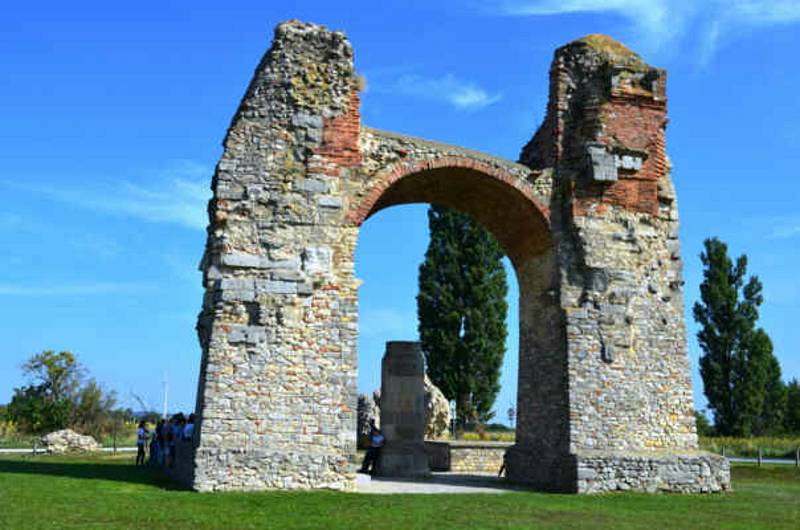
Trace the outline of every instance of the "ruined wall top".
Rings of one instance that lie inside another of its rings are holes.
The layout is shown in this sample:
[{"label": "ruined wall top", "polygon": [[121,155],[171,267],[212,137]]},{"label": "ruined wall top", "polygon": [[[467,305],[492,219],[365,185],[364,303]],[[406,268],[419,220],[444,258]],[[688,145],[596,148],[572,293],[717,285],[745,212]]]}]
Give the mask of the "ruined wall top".
[{"label": "ruined wall top", "polygon": [[541,127],[521,152],[520,161],[532,168],[558,167],[558,177],[573,198],[573,213],[581,215],[596,207],[619,206],[631,211],[655,215],[659,214],[658,187],[669,188],[669,163],[665,152],[666,102],[666,71],[649,66],[640,56],[617,41],[605,35],[589,35],[556,49],[550,72],[550,93],[546,117]]}]

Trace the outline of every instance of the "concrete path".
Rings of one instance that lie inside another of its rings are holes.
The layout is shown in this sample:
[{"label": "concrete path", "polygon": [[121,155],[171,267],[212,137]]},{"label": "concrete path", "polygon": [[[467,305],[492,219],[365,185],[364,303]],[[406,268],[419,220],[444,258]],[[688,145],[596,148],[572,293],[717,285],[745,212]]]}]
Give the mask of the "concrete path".
[{"label": "concrete path", "polygon": [[356,489],[357,493],[378,494],[388,494],[409,493],[420,494],[489,493],[496,494],[527,490],[523,488],[509,484],[502,478],[490,475],[447,473],[434,472],[429,478],[410,479],[392,478],[374,478],[368,475],[358,473],[356,483]]}]

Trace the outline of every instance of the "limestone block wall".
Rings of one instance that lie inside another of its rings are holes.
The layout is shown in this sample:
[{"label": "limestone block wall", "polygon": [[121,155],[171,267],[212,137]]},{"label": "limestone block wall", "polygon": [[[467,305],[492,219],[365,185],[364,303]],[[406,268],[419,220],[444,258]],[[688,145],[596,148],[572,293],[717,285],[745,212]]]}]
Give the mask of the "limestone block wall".
[{"label": "limestone block wall", "polygon": [[505,452],[514,444],[507,442],[471,441],[454,441],[426,441],[425,446],[431,469],[435,471],[447,471],[459,473],[472,473],[497,475],[503,465]]},{"label": "limestone block wall", "polygon": [[513,444],[498,442],[485,442],[479,443],[457,442],[450,445],[450,469],[452,472],[465,473],[484,473],[496,475],[500,470],[503,464],[504,457],[506,450]]}]

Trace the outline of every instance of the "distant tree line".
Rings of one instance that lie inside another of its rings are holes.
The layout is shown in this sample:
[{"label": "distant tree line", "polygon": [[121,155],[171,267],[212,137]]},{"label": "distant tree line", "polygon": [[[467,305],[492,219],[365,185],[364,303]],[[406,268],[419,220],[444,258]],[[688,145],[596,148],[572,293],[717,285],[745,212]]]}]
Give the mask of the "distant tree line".
[{"label": "distant tree line", "polygon": [[773,351],[773,344],[765,330],[757,325],[759,317],[758,309],[763,302],[762,285],[757,276],[747,277],[747,255],[740,255],[734,263],[729,257],[726,244],[716,238],[704,240],[704,250],[700,257],[704,267],[704,279],[700,286],[701,300],[693,306],[694,319],[702,326],[697,336],[703,353],[700,358],[700,370],[709,407],[714,416],[714,426],[709,425],[703,416],[698,414],[698,432],[725,436],[766,436],[782,434],[800,434],[800,385],[797,379],[784,383],[779,362]]},{"label": "distant tree line", "polygon": [[132,417],[131,411],[117,408],[116,392],[106,390],[93,378],[86,378],[84,369],[71,352],[45,351],[34,355],[21,367],[28,381],[28,385],[15,389],[10,403],[0,409],[0,420],[12,421],[19,432],[31,434],[41,434],[64,428],[71,428],[79,432],[97,437],[111,432],[125,420]]}]

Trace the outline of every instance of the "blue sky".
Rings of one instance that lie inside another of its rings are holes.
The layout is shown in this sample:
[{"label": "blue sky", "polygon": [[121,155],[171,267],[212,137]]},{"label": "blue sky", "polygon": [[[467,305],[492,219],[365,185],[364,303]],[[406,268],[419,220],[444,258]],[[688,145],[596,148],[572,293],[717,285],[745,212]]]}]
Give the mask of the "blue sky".
[{"label": "blue sky", "polygon": [[[800,312],[800,283],[795,272],[800,256],[800,212],[797,207],[800,158],[800,78],[796,54],[800,25],[800,1],[544,0],[412,2],[400,2],[254,2],[139,2],[134,9],[107,2],[56,2],[12,3],[0,15],[0,194],[0,241],[6,257],[0,266],[0,403],[10,399],[14,387],[24,384],[19,367],[30,354],[46,349],[73,350],[94,376],[133,407],[134,392],[154,407],[160,403],[162,377],[168,375],[171,409],[192,409],[200,355],[193,326],[203,296],[197,265],[204,246],[205,203],[223,135],[259,59],[269,45],[275,24],[294,17],[344,30],[355,47],[357,67],[368,79],[362,102],[363,122],[371,126],[458,144],[514,159],[543,118],[547,95],[547,72],[554,48],[588,33],[608,33],[639,51],[651,64],[669,69],[669,144],[680,207],[688,309],[697,295],[701,273],[698,255],[705,237],[715,235],[728,242],[733,254],[748,253],[751,272],[759,275],[766,289],[761,323],[772,336],[785,378],[800,377],[800,328],[793,321]],[[357,248],[357,274],[362,279],[359,389],[364,392],[379,386],[379,363],[384,341],[416,337],[416,273],[428,240],[424,205],[384,210],[364,224]],[[502,420],[516,390],[516,316],[511,313],[509,345],[497,407]],[[703,404],[694,324],[688,320],[696,399]],[[511,306],[516,311],[516,285],[511,286]]]}]

